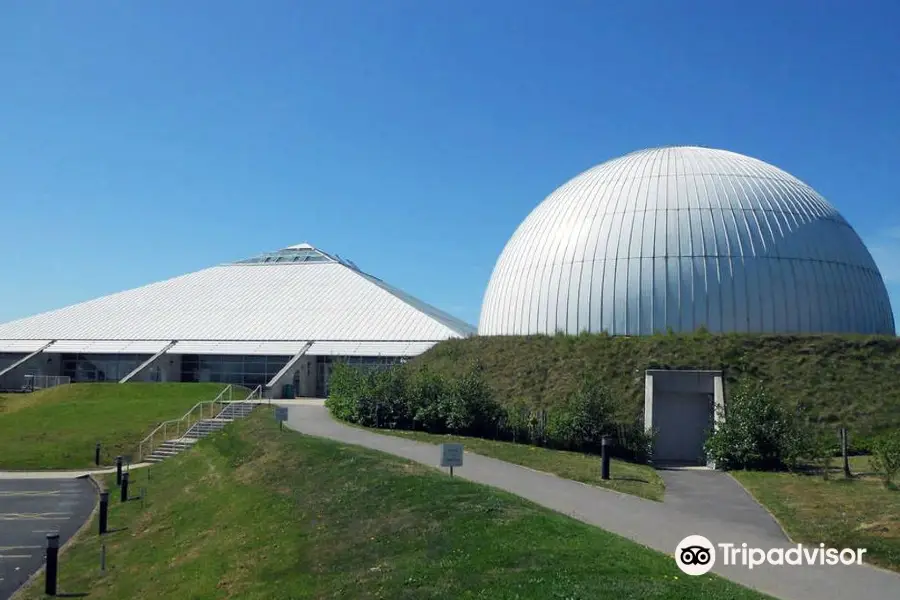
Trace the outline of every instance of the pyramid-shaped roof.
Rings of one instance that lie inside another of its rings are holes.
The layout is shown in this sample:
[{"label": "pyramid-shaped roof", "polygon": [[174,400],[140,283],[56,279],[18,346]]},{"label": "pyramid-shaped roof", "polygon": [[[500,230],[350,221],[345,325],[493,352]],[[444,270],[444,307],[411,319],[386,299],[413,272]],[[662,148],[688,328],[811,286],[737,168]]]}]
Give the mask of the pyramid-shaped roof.
[{"label": "pyramid-shaped roof", "polygon": [[453,337],[472,335],[475,328],[361,271],[354,264],[304,243],[251,258],[218,266],[0,325],[0,351],[17,340],[174,341],[295,342],[299,341],[346,342],[434,342]]}]

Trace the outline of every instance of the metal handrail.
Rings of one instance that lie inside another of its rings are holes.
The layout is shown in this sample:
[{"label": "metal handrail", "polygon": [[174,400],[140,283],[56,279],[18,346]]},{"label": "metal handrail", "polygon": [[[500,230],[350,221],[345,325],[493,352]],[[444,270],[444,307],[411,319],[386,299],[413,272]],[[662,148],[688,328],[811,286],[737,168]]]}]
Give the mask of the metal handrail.
[{"label": "metal handrail", "polygon": [[[199,409],[199,417],[197,421],[202,420],[205,416],[205,406],[209,404],[209,411],[210,419],[216,413],[213,407],[217,404],[227,404],[232,402],[233,396],[233,386],[230,384],[223,388],[220,392],[212,401],[200,401],[195,405],[180,418],[162,422],[147,436],[139,443],[138,462],[142,461],[145,454],[145,445],[149,444],[149,448],[145,455],[149,456],[155,450],[154,446],[154,442],[156,434],[162,431],[162,438],[165,442],[168,438],[168,430],[170,426],[174,426],[174,432],[177,437],[181,437],[196,421],[191,422],[192,415]],[[182,424],[186,422],[190,423],[185,428],[182,432]],[[227,394],[228,400],[224,400]]]},{"label": "metal handrail", "polygon": [[249,402],[257,402],[262,400],[262,395],[263,389],[261,385],[258,385],[242,400],[223,402],[219,404],[225,404],[225,407],[217,414],[215,418],[221,418],[224,413],[229,410],[230,406],[233,404],[243,404]]},{"label": "metal handrail", "polygon": [[[263,399],[263,385],[257,385],[243,400],[234,400],[234,387],[229,384],[213,400],[199,402],[180,418],[162,422],[139,444],[139,462],[143,460],[144,456],[149,456],[155,449],[156,436],[161,430],[163,443],[169,439],[169,429],[173,428],[176,439],[183,437],[196,423],[206,418],[220,418],[234,404],[240,404],[249,402],[260,403]],[[199,415],[197,419],[192,418],[199,408]],[[206,405],[209,405],[209,417],[206,416]],[[216,412],[215,406],[223,407]],[[268,399],[269,405],[272,399]],[[224,399],[227,394],[228,400]]]}]

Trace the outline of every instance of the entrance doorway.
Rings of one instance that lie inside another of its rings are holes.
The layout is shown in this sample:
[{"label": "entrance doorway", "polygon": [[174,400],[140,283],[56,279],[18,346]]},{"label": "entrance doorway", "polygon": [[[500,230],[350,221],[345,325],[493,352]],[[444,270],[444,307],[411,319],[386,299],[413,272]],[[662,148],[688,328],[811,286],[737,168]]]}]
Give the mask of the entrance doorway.
[{"label": "entrance doorway", "polygon": [[717,371],[687,371],[647,370],[645,377],[645,427],[650,431],[655,431],[653,450],[653,461],[658,464],[703,465],[714,467],[706,458],[704,444],[709,434],[716,426],[717,408],[723,401],[722,374]]}]

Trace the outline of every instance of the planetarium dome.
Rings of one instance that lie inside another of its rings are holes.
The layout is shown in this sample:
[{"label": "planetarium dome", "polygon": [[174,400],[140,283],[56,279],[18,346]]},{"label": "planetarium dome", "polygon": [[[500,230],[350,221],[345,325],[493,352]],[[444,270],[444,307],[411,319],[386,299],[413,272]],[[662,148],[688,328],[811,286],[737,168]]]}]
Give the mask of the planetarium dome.
[{"label": "planetarium dome", "polygon": [[644,335],[665,331],[685,332],[704,327],[711,332],[895,334],[894,320],[886,288],[874,260],[857,234],[832,205],[802,181],[765,162],[729,151],[697,147],[668,147],[638,151],[591,168],[555,190],[523,221],[505,247],[493,271],[482,305],[478,334],[501,335],[606,332],[616,335]]}]

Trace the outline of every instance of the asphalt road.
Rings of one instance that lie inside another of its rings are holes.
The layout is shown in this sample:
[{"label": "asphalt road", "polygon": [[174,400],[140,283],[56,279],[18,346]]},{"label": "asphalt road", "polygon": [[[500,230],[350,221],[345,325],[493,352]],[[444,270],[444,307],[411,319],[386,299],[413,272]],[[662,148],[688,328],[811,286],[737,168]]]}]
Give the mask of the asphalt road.
[{"label": "asphalt road", "polygon": [[[7,600],[45,561],[46,537],[48,533],[59,533],[61,545],[77,531],[89,516],[96,502],[96,490],[88,479],[36,479],[0,480],[0,600]],[[64,568],[63,558],[60,569]]]}]

